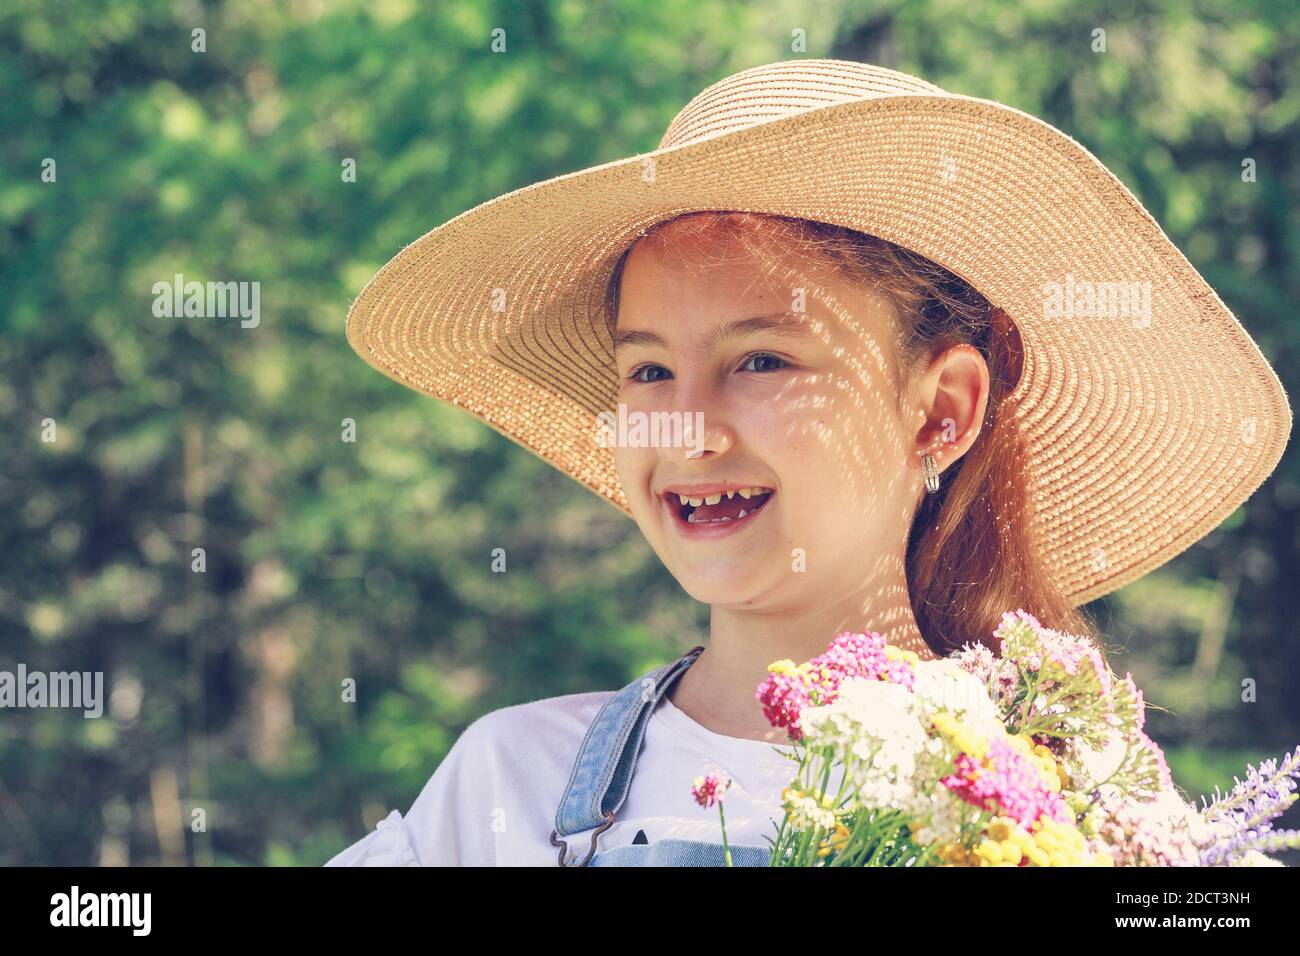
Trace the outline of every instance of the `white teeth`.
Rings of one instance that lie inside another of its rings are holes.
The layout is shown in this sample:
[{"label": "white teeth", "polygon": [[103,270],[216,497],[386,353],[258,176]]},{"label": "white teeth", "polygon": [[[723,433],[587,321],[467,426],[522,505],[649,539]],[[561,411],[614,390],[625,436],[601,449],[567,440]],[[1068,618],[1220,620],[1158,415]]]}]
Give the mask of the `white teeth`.
[{"label": "white teeth", "polygon": [[744,517],[748,514],[756,512],[759,508],[755,508],[748,512],[743,509],[734,518],[730,517],[722,517],[711,519],[702,519],[696,517],[697,512],[691,512],[687,517],[687,522],[692,524],[701,523],[722,523],[739,519]]},{"label": "white teeth", "polygon": [[736,519],[729,517],[723,517],[711,519],[696,519],[696,512],[692,512],[687,518],[687,523],[725,523]]},{"label": "white teeth", "polygon": [[[737,495],[746,500],[770,493],[771,489],[756,487],[738,489],[729,490],[724,493],[711,494],[700,497],[693,497],[680,493],[675,493],[682,506],[699,507],[706,504],[711,505],[718,504],[724,496],[730,501]],[[723,520],[734,520],[732,519],[719,519]],[[742,511],[741,515],[747,513]]]}]

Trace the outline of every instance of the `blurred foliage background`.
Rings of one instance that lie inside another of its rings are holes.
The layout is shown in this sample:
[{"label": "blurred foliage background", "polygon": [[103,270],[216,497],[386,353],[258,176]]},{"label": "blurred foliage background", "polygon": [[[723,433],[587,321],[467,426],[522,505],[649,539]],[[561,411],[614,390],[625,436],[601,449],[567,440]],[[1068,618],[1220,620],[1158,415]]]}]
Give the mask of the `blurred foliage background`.
[{"label": "blurred foliage background", "polygon": [[[999,100],[1047,119],[1080,140],[1133,190],[1254,335],[1293,395],[1297,395],[1298,28],[1291,3],[1216,0],[1079,3],[1060,0],[531,2],[373,0],[8,2],[0,13],[0,116],[2,120],[0,408],[0,669],[104,670],[111,699],[102,720],[53,709],[0,714],[0,864],[318,864],[367,832],[392,807],[405,811],[464,725],[493,708],[552,695],[616,687],[707,635],[707,611],[682,594],[628,520],[485,425],[384,379],[352,354],[342,332],[347,306],[375,270],[407,242],[482,201],[531,182],[654,148],[673,115],[701,88],[738,69],[795,56],[852,58],[913,72],[953,91]],[[1154,705],[1148,729],[1167,748],[1176,782],[1195,797],[1300,741],[1295,583],[1300,573],[1300,467],[1290,451],[1273,477],[1224,525],[1168,565],[1089,607]],[[260,281],[262,322],[154,317],[152,285],[179,272],[188,280]],[[490,573],[492,548],[506,547],[514,574]],[[340,703],[340,681],[356,678],[358,703]],[[492,28],[507,30],[507,52],[488,51]],[[206,548],[207,573],[190,572],[193,547]],[[344,417],[357,421],[357,443],[339,440]],[[57,443],[39,440],[44,418],[57,420]],[[56,159],[57,182],[40,180],[45,157]],[[1258,182],[1242,182],[1243,158],[1256,161]],[[1240,701],[1244,678],[1257,681],[1257,701]],[[356,182],[342,181],[343,159],[356,159]],[[192,51],[193,29],[206,30],[206,52]],[[205,811],[207,830],[190,832],[193,810]],[[806,32],[807,52],[791,52],[794,30]],[[1106,52],[1091,50],[1096,28],[1106,30]]]}]

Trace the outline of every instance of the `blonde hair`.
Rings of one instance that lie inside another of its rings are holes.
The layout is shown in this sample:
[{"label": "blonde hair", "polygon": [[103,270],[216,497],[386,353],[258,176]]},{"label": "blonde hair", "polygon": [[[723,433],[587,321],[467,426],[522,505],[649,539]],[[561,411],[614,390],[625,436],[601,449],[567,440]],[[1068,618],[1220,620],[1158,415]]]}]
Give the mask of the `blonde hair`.
[{"label": "blonde hair", "polygon": [[[670,223],[696,234],[717,229],[758,255],[767,255],[750,237],[779,238],[783,255],[792,252],[806,261],[827,263],[854,280],[870,285],[891,302],[900,318],[893,356],[904,382],[921,365],[957,343],[969,343],[982,353],[990,374],[990,390],[982,431],[967,452],[943,474],[939,491],[924,495],[910,523],[905,562],[909,599],[922,635],[933,652],[944,655],[970,641],[1000,651],[993,636],[1004,612],[1023,608],[1048,627],[1102,641],[1092,622],[1055,588],[1028,529],[1024,477],[1025,449],[1007,398],[1019,378],[1023,355],[1018,331],[1008,317],[965,281],[933,261],[897,245],[859,231],[809,220],[760,214],[711,211],[685,214],[651,226],[637,242],[648,239],[663,247],[663,231]],[[622,273],[634,242],[618,260],[606,292],[605,315],[611,331],[616,327]]]}]

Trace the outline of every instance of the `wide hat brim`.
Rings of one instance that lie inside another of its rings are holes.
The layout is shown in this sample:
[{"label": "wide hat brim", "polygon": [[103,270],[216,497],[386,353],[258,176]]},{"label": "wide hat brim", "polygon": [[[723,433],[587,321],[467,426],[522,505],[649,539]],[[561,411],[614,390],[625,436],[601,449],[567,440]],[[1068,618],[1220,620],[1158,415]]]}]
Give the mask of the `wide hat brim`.
[{"label": "wide hat brim", "polygon": [[[819,69],[834,87],[849,67],[903,77],[844,61],[801,61],[750,70],[706,90],[673,121],[693,134],[689,140],[524,187],[473,208],[408,245],[376,274],[352,305],[347,318],[347,340],[368,363],[397,382],[466,410],[630,515],[610,450],[597,440],[596,414],[616,410],[619,385],[603,311],[605,290],[618,257],[647,227],[689,211],[732,210],[805,218],[853,228],[919,252],[970,282],[1016,323],[1024,351],[1023,371],[1010,399],[1027,452],[1025,476],[1032,534],[1058,587],[1076,606],[1108,593],[1169,560],[1215,528],[1261,484],[1279,461],[1293,420],[1283,386],[1251,337],[1130,192],[1078,142],[1041,120],[995,102],[945,92],[916,80],[926,93],[885,83],[835,103],[754,118],[744,105],[755,83],[736,79]],[[1089,315],[1081,283],[1149,283],[1149,313]],[[1048,305],[1052,288],[1071,289],[1081,297],[1062,314]]]}]

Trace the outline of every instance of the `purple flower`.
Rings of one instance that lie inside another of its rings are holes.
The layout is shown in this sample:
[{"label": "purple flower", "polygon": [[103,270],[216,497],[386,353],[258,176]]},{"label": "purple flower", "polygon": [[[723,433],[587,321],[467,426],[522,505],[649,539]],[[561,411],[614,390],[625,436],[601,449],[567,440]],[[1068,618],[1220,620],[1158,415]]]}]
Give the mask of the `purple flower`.
[{"label": "purple flower", "polygon": [[1272,821],[1282,815],[1297,799],[1295,778],[1300,776],[1300,745],[1285,757],[1280,768],[1273,757],[1260,763],[1258,769],[1248,766],[1245,780],[1235,779],[1235,787],[1225,797],[1216,789],[1214,800],[1199,811],[1200,821],[1213,836],[1201,847],[1201,865],[1231,865],[1253,850],[1268,852],[1300,846],[1300,830],[1273,830]]}]

